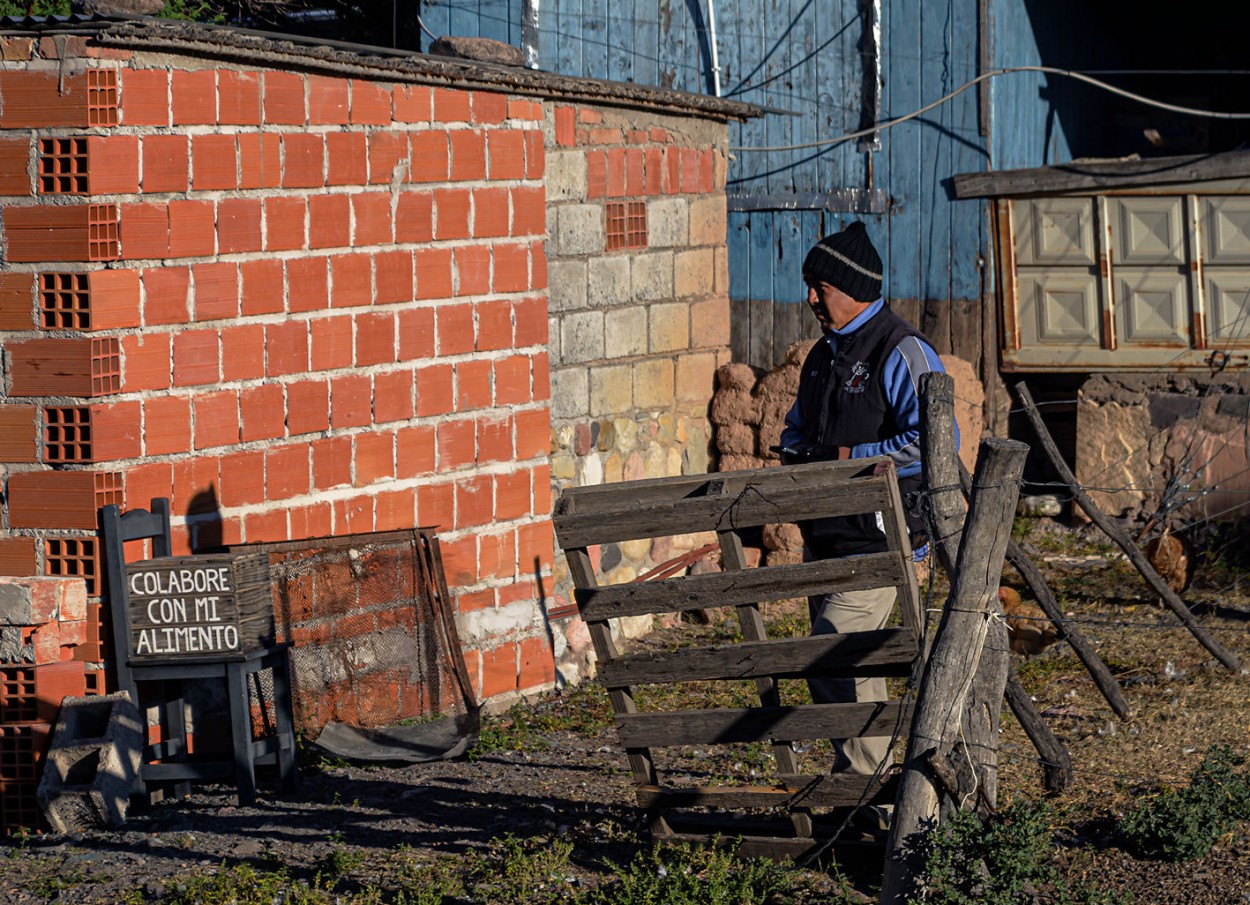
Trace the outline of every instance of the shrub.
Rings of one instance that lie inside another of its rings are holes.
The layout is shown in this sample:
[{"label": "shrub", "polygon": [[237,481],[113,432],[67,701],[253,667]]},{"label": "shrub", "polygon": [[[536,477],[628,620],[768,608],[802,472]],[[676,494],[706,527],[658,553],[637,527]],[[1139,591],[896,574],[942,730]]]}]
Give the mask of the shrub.
[{"label": "shrub", "polygon": [[638,854],[627,868],[612,867],[617,878],[598,889],[590,896],[590,905],[757,905],[788,890],[789,883],[784,869],[771,861],[739,859],[731,849],[698,847],[686,845],[658,845]]},{"label": "shrub", "polygon": [[1191,775],[1189,784],[1181,788],[1166,788],[1140,804],[1125,817],[1119,827],[1121,835],[1139,857],[1168,861],[1185,861],[1200,857],[1209,852],[1217,839],[1231,828],[1234,822],[1250,817],[1250,775],[1236,770],[1237,760],[1231,749],[1225,746],[1215,746],[1209,750],[1203,762]]}]

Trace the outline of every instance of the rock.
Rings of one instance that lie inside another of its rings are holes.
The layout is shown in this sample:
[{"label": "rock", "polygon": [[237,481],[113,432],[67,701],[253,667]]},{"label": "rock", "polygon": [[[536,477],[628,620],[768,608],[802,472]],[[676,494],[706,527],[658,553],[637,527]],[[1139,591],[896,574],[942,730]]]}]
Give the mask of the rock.
[{"label": "rock", "polygon": [[963,359],[949,355],[939,356],[946,371],[954,380],[955,416],[959,431],[959,458],[970,473],[974,473],[977,452],[984,430],[983,408],[984,404],[984,389],[971,364]]},{"label": "rock", "polygon": [[741,391],[749,393],[753,390],[757,380],[757,372],[749,365],[738,363],[730,363],[720,367],[716,373],[718,388]]},{"label": "rock", "polygon": [[459,36],[442,36],[432,43],[429,50],[430,54],[474,61],[515,66],[524,66],[524,53],[518,48],[500,41],[487,38]]},{"label": "rock", "polygon": [[722,454],[751,456],[756,454],[756,435],[754,430],[747,424],[738,423],[721,425],[716,428],[716,447]]},{"label": "rock", "polygon": [[164,0],[76,0],[71,5],[72,12],[82,15],[89,15],[112,16],[118,15],[127,16],[153,16],[160,12],[165,6]]}]

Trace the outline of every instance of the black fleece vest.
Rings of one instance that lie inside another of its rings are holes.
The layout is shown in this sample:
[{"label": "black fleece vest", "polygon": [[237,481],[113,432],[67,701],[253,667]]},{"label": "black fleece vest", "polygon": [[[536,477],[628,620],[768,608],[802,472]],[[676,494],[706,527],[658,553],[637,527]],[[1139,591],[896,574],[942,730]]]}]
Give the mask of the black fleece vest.
[{"label": "black fleece vest", "polygon": [[[901,432],[886,396],[883,375],[885,361],[901,341],[911,335],[924,340],[924,335],[885,306],[850,336],[838,336],[836,356],[825,339],[817,341],[804,361],[798,394],[803,418],[805,439],[810,443],[832,448],[882,441]],[[872,513],[859,516],[818,519],[802,526],[808,547],[819,558],[885,551],[888,547]],[[914,537],[924,531],[924,518],[910,507],[907,513],[908,527]],[[898,479],[904,499],[921,488],[921,476]]]}]

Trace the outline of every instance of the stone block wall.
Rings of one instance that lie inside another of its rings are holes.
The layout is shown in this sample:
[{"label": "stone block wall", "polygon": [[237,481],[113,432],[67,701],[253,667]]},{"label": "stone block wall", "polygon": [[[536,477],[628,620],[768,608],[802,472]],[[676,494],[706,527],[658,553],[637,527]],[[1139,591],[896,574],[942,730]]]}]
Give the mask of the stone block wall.
[{"label": "stone block wall", "polygon": [[[552,398],[551,466],[554,489],[712,471],[708,410],[717,368],[730,360],[725,184],[727,129],[724,123],[596,105],[556,103],[547,110],[547,210]],[[604,583],[633,581],[651,567],[702,544],[700,537],[616,545],[591,552]],[[569,620],[557,634],[555,650],[563,678],[576,682],[589,658],[589,639],[573,612],[567,568],[557,555],[552,618]],[[647,630],[648,618],[621,627],[627,632]]]},{"label": "stone block wall", "polygon": [[[6,364],[0,395],[0,454],[6,486],[0,531],[0,575],[78,575],[100,594],[95,511],[105,503],[141,508],[158,495],[173,500],[175,551],[437,525],[471,675],[483,697],[551,686],[555,674],[541,612],[540,578],[551,568],[544,108],[540,101],[495,90],[465,90],[234,64],[197,57],[13,38],[6,41],[0,80],[0,215],[3,228],[0,309]],[[99,644],[83,643],[89,661],[103,662]]]}]

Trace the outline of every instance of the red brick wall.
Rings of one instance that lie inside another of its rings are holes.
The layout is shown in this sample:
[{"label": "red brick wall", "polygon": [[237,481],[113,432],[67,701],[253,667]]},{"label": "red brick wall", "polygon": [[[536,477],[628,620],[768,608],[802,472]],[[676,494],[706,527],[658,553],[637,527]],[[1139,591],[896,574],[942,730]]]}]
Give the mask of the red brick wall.
[{"label": "red brick wall", "polygon": [[[111,502],[143,507],[156,495],[173,499],[175,553],[217,537],[226,545],[438,525],[443,539],[448,580],[462,612],[485,607],[537,612],[535,572],[551,566],[544,158],[541,103],[495,93],[267,70],[238,70],[191,59],[132,57],[116,68],[89,68],[58,85],[57,61],[23,57],[31,43],[10,41],[0,81],[0,212],[5,250],[0,273],[0,326],[8,359],[0,407],[7,486],[0,537],[0,574],[98,574],[92,551],[96,507]],[[469,668],[484,696],[552,682],[551,653],[537,619],[511,619],[506,630],[467,639]],[[65,554],[66,540],[88,550]]]}]

